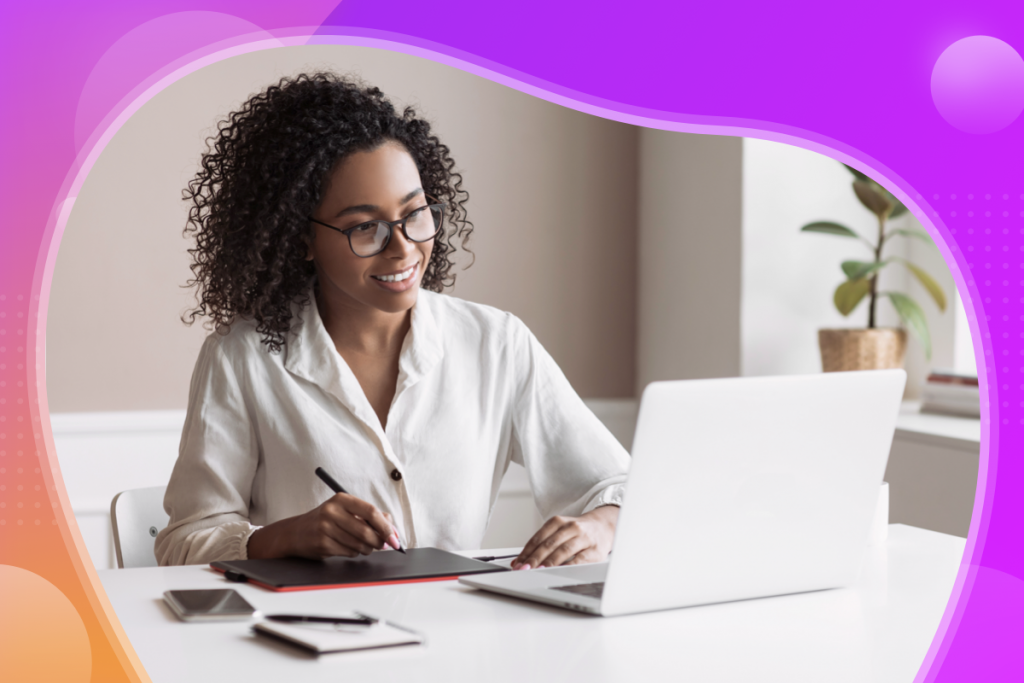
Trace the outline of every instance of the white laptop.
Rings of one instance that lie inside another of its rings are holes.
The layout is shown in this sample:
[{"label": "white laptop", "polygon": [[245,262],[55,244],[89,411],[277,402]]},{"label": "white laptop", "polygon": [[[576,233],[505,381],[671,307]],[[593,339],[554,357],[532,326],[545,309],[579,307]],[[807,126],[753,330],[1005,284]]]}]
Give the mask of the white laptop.
[{"label": "white laptop", "polygon": [[631,467],[610,561],[596,564],[478,575],[459,579],[464,585],[599,615],[609,616],[842,587],[856,580],[866,546],[906,380],[902,369],[793,376],[654,382],[644,390],[634,440]]}]

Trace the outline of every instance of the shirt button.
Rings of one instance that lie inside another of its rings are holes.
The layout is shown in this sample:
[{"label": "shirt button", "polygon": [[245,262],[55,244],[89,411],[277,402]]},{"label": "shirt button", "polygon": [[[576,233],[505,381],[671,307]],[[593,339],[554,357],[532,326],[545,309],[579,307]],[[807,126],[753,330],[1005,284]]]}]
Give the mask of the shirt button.
[{"label": "shirt button", "polygon": [[391,478],[395,481],[399,481],[402,479],[402,475],[397,469],[393,469],[391,473]]}]

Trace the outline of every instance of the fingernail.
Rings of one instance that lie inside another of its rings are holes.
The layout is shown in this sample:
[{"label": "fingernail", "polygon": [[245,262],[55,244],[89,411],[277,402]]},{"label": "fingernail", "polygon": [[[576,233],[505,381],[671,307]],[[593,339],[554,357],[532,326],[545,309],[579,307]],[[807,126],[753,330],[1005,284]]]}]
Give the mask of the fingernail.
[{"label": "fingernail", "polygon": [[392,548],[397,550],[400,546],[398,538],[397,533],[393,533],[391,537],[388,538],[388,543]]},{"label": "fingernail", "polygon": [[546,568],[546,565],[542,564],[538,566],[538,569],[541,569]]},{"label": "fingernail", "polygon": [[524,564],[520,565],[519,569],[524,570],[529,570],[531,569],[531,565],[529,564]]}]

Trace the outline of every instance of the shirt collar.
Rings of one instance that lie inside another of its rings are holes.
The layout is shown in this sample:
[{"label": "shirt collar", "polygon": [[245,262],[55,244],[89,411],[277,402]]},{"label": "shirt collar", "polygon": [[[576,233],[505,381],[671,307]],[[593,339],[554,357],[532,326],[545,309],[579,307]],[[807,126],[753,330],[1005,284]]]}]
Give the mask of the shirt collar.
[{"label": "shirt collar", "polygon": [[[324,326],[311,292],[308,304],[293,303],[293,326],[286,338],[284,365],[289,372],[313,383],[335,397],[357,417],[369,425],[379,426],[379,422],[354,374],[338,352]],[[396,390],[396,399],[435,367],[443,357],[444,351],[441,335],[432,309],[439,295],[422,289],[412,310],[409,333],[403,343],[399,360],[399,375]]]},{"label": "shirt collar", "polygon": [[417,301],[412,310],[410,330],[403,344],[399,362],[399,375],[396,392],[396,396],[426,375],[440,362],[444,355],[444,348],[440,331],[435,318],[433,309],[440,295],[422,289],[418,294]]}]

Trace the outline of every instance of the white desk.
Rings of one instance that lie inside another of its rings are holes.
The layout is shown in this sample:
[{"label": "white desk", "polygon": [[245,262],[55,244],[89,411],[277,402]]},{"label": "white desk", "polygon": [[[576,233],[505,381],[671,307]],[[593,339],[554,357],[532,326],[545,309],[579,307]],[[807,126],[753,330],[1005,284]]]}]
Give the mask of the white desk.
[{"label": "white desk", "polygon": [[[297,681],[468,681],[521,683],[525,681],[646,681],[671,680],[759,682],[886,681],[911,683],[924,657],[950,595],[965,544],[964,539],[901,525],[891,525],[887,545],[873,549],[857,586],[853,588],[604,619],[467,589],[452,581],[379,587],[275,593],[245,584],[230,584],[206,566],[100,571],[101,580],[128,636],[154,682]],[[426,646],[314,657],[251,634],[247,623],[182,623],[162,603],[164,589],[235,586],[255,607],[269,613],[356,609],[421,631],[428,637]]]}]

